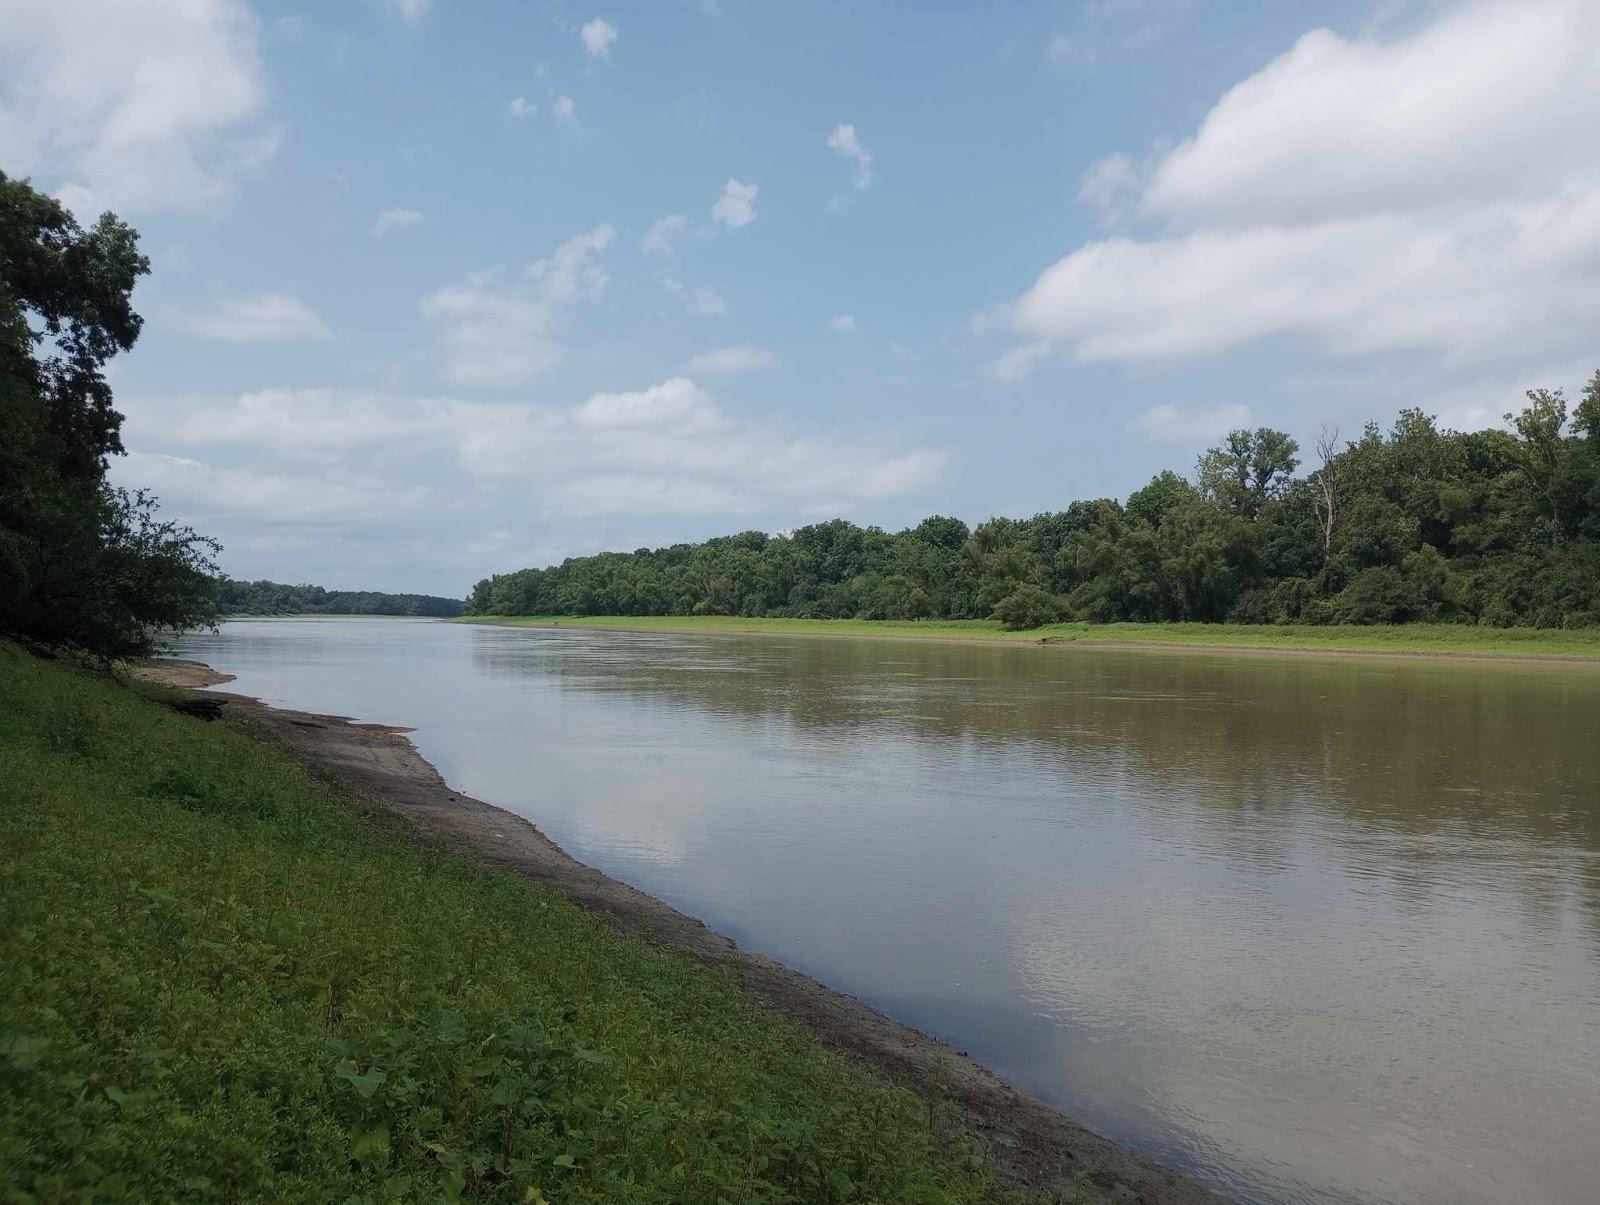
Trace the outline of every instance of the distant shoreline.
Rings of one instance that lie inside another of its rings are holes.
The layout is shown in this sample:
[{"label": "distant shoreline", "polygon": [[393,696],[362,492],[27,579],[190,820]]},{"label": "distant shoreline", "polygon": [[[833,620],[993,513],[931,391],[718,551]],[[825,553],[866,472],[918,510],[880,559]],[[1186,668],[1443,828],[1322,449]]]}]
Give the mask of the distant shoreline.
[{"label": "distant shoreline", "polygon": [[782,636],[855,638],[942,643],[999,644],[1057,649],[1261,655],[1285,654],[1343,659],[1390,659],[1600,668],[1600,630],[1496,629],[1457,625],[1393,625],[1366,627],[1301,627],[1175,623],[1057,624],[1033,630],[1006,631],[996,621],[943,621],[785,619],[694,616],[462,616],[445,622],[514,627],[562,627],[639,632],[665,632],[731,636]]}]

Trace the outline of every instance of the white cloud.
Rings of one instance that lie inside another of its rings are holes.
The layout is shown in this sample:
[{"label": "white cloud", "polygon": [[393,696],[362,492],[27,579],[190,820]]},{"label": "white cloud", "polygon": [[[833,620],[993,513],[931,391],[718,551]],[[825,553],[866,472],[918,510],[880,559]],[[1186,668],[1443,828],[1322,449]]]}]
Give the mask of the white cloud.
[{"label": "white cloud", "polygon": [[641,250],[647,254],[659,254],[671,257],[674,253],[674,241],[690,228],[690,220],[687,216],[679,214],[670,214],[654,220],[641,240]]},{"label": "white cloud", "polygon": [[562,243],[551,256],[536,261],[529,269],[530,274],[539,284],[545,296],[553,300],[566,301],[581,297],[593,298],[598,296],[608,282],[608,277],[602,265],[595,261],[610,245],[616,234],[611,224],[603,224],[580,233]]},{"label": "white cloud", "polygon": [[530,102],[525,97],[517,96],[510,101],[507,108],[508,113],[512,118],[523,120],[534,116],[537,112],[537,106]]},{"label": "white cloud", "polygon": [[609,60],[610,47],[618,38],[618,29],[604,19],[597,16],[583,25],[580,30],[580,39],[585,51],[589,56],[603,60]]},{"label": "white cloud", "polygon": [[846,333],[853,332],[856,327],[855,317],[851,314],[840,314],[831,318],[828,323],[830,329],[838,333]]},{"label": "white cloud", "polygon": [[575,103],[572,97],[560,94],[552,104],[552,114],[557,121],[567,125],[576,122]]},{"label": "white cloud", "polygon": [[327,323],[306,303],[291,295],[278,293],[266,293],[258,295],[223,299],[210,305],[204,310],[180,314],[174,324],[188,333],[206,338],[235,343],[274,343],[326,338],[330,333]]},{"label": "white cloud", "polygon": [[415,209],[397,207],[381,211],[375,218],[372,229],[375,236],[381,237],[394,231],[421,224],[425,221],[423,214]]},{"label": "white cloud", "polygon": [[748,344],[739,344],[720,348],[700,353],[690,358],[685,365],[685,371],[692,376],[728,375],[758,371],[774,367],[778,362],[777,356],[769,350]]},{"label": "white cloud", "polygon": [[576,301],[596,299],[607,284],[607,274],[598,259],[615,237],[612,226],[602,225],[568,239],[552,255],[533,264],[518,278],[499,268],[472,274],[462,282],[433,292],[422,299],[419,312],[434,324],[442,376],[455,384],[493,387],[519,384],[552,367],[561,357],[559,337],[562,316]]},{"label": "white cloud", "polygon": [[854,162],[856,168],[854,178],[855,185],[859,190],[868,187],[872,179],[872,153],[859,139],[853,123],[841,123],[832,130],[827,139],[827,146],[841,156]]},{"label": "white cloud", "polygon": [[1201,442],[1219,437],[1231,430],[1248,426],[1251,421],[1251,414],[1247,406],[1237,404],[1212,407],[1181,408],[1171,404],[1162,404],[1151,408],[1136,417],[1129,425],[1129,429],[1152,441],[1190,443]]},{"label": "white cloud", "polygon": [[1481,0],[1445,7],[1414,32],[1387,40],[1345,38],[1323,29],[1308,33],[1281,57],[1222,96],[1190,138],[1154,160],[1144,181],[1130,160],[1105,159],[1084,181],[1086,201],[1127,205],[1161,229],[1153,238],[1112,237],[1087,243],[1048,268],[1012,308],[1012,323],[1030,339],[1068,346],[1079,360],[1149,361],[1212,354],[1269,336],[1296,336],[1332,356],[1409,351],[1443,363],[1557,357],[1588,348],[1600,323],[1600,138],[1599,7],[1589,0]]},{"label": "white cloud", "polygon": [[403,514],[411,510],[425,491],[399,483],[380,482],[370,478],[286,473],[239,467],[217,467],[192,458],[134,451],[113,464],[112,478],[128,487],[148,488],[158,495],[169,513],[193,513],[201,508],[208,514],[244,517],[268,526],[328,523],[346,524],[383,515]]},{"label": "white cloud", "polygon": [[712,207],[711,214],[714,221],[730,228],[740,228],[755,220],[755,203],[759,189],[757,185],[743,183],[731,177],[725,185],[721,195]]},{"label": "white cloud", "polygon": [[686,286],[674,278],[664,277],[661,282],[664,287],[682,300],[693,313],[703,316],[720,316],[727,312],[725,301],[715,290],[704,286],[692,287]]},{"label": "white cloud", "polygon": [[432,0],[388,0],[388,7],[392,14],[408,25],[415,25],[420,23],[431,9]]},{"label": "white cloud", "polygon": [[8,0],[0,17],[0,160],[9,174],[34,177],[41,186],[53,189],[84,219],[108,207],[126,214],[157,210],[210,211],[226,200],[237,177],[262,163],[276,149],[277,135],[259,122],[267,105],[257,20],[241,0],[189,0],[181,5],[155,0]]},{"label": "white cloud", "polygon": [[[796,513],[827,502],[850,503],[916,492],[937,480],[949,461],[942,450],[880,448],[860,439],[794,435],[779,425],[743,418],[723,408],[694,380],[678,377],[639,390],[596,393],[574,406],[406,398],[323,389],[263,391],[228,400],[138,399],[129,407],[128,440],[138,451],[124,463],[127,482],[147,484],[185,504],[279,522],[316,522],[348,510],[346,518],[381,517],[386,489],[407,507],[425,499],[479,492],[485,507],[503,506],[511,493],[534,514],[549,516]],[[244,470],[216,466],[242,449],[278,461]],[[183,453],[148,451],[162,443]]]}]

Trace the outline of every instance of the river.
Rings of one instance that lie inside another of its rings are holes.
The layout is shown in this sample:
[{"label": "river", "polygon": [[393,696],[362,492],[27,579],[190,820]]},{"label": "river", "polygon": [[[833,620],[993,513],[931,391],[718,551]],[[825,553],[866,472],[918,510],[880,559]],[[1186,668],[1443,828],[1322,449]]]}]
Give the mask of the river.
[{"label": "river", "polygon": [[529,818],[576,857],[658,896],[725,933],[956,1045],[1073,1118],[1242,1202],[1594,1202],[1600,1155],[1600,668],[922,643],[842,638],[754,637],[500,628],[393,619],[239,620],[183,639],[176,651],[238,676],[229,689],[293,707],[415,727],[415,743],[455,787]]}]

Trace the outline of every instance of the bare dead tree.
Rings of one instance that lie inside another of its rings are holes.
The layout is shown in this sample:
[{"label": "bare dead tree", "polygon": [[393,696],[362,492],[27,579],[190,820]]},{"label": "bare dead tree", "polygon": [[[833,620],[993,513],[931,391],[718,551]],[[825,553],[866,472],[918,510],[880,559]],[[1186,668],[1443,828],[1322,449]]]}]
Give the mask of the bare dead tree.
[{"label": "bare dead tree", "polygon": [[1317,476],[1321,497],[1316,509],[1322,524],[1325,561],[1331,553],[1331,545],[1336,528],[1342,516],[1339,499],[1336,460],[1339,436],[1339,430],[1323,425],[1314,444],[1321,463]]}]

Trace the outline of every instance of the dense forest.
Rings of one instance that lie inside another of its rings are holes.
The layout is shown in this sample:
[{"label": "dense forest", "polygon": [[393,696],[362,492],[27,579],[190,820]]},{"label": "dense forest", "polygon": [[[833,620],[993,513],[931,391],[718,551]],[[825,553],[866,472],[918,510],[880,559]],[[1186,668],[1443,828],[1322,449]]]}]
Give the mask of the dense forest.
[{"label": "dense forest", "polygon": [[217,543],[161,517],[153,496],[112,487],[105,477],[110,458],[122,453],[121,424],[103,368],[112,357],[133,347],[143,323],[131,305],[132,289],[150,267],[133,230],[108,213],[85,230],[59,202],[0,172],[0,634],[40,648],[75,648],[106,659],[150,651],[157,632],[207,623],[213,614],[212,582]]},{"label": "dense forest", "polygon": [[1270,429],[1238,430],[1200,457],[1191,478],[1166,470],[1125,500],[1091,499],[1026,519],[993,518],[971,529],[961,520],[937,515],[897,534],[836,519],[775,536],[753,531],[691,544],[569,559],[560,565],[501,574],[478,582],[467,604],[468,614],[709,615],[883,618],[997,618],[1011,628],[1029,628],[1057,620],[1371,624],[1428,621],[1508,626],[1585,627],[1600,625],[1600,375],[1597,371],[1573,407],[1560,391],[1534,390],[1504,429],[1452,432],[1418,409],[1403,410],[1388,433],[1371,424],[1352,441],[1325,430],[1316,442],[1314,467],[1301,475],[1301,450],[1290,436]]},{"label": "dense forest", "polygon": [[421,594],[396,594],[371,591],[340,591],[307,584],[291,585],[264,580],[240,581],[220,576],[215,585],[215,603],[218,616],[241,615],[325,614],[453,617],[462,614],[464,606],[461,600]]}]

